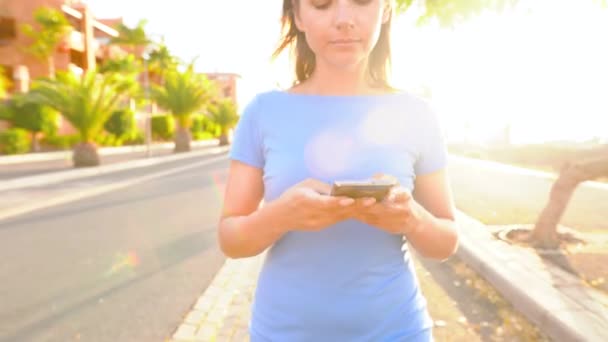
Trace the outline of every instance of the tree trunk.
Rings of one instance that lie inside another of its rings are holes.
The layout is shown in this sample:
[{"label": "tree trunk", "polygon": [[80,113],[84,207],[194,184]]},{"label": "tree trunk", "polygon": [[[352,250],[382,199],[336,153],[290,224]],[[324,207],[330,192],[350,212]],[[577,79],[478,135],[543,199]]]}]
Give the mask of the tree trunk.
[{"label": "tree trunk", "polygon": [[40,149],[38,137],[38,132],[32,132],[32,140],[31,151],[34,152],[39,152]]},{"label": "tree trunk", "polygon": [[191,150],[191,135],[188,128],[184,126],[180,124],[175,134],[175,147],[174,152],[177,153],[183,152],[187,152]]},{"label": "tree trunk", "polygon": [[228,134],[226,133],[222,133],[219,138],[219,146],[225,146],[229,144]]},{"label": "tree trunk", "polygon": [[595,179],[608,174],[608,156],[594,159],[567,164],[563,166],[557,180],[553,185],[550,194],[549,201],[541,213],[532,232],[531,239],[537,246],[547,248],[554,248],[558,246],[559,242],[557,234],[557,227],[578,184],[584,181]]},{"label": "tree trunk", "polygon": [[53,56],[49,56],[47,59],[49,76],[50,78],[54,78],[55,76],[55,65]]},{"label": "tree trunk", "polygon": [[85,167],[98,166],[100,163],[100,159],[98,153],[97,147],[94,143],[90,142],[83,142],[78,144],[74,147],[73,154],[73,163],[74,167]]}]

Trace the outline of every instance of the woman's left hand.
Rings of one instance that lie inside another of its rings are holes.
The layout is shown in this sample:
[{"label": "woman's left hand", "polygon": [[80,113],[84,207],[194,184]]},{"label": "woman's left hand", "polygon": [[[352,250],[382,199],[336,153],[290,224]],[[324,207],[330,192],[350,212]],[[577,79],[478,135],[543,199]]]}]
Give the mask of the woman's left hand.
[{"label": "woman's left hand", "polygon": [[425,209],[414,200],[408,190],[401,186],[395,186],[391,190],[388,196],[381,202],[375,204],[375,199],[371,198],[357,200],[354,208],[355,214],[354,218],[392,234],[403,234],[408,235],[419,230],[422,226],[423,219],[425,216]]}]

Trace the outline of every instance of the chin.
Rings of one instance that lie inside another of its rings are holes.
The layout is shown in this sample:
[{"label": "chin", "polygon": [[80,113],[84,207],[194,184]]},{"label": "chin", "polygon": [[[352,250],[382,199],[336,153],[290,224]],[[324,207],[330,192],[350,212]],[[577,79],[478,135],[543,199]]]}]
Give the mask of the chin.
[{"label": "chin", "polygon": [[352,56],[353,57],[332,58],[329,62],[329,63],[332,67],[346,71],[356,70],[358,68],[364,63],[365,59]]}]

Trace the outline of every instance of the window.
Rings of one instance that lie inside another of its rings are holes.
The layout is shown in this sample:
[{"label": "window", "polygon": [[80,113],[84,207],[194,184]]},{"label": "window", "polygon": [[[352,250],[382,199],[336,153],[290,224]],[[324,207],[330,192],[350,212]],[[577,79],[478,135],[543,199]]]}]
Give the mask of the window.
[{"label": "window", "polygon": [[10,80],[13,79],[13,75],[14,69],[12,66],[8,65],[1,65],[0,63],[0,70],[4,72],[0,72],[0,75],[2,75],[6,78]]},{"label": "window", "polygon": [[0,44],[5,43],[16,38],[17,37],[16,22],[14,18],[10,17],[0,17]]}]

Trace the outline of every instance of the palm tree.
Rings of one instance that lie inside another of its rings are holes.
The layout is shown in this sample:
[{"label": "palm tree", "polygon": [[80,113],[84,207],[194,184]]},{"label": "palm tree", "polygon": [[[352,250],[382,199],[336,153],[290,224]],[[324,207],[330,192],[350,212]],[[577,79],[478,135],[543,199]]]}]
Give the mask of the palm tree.
[{"label": "palm tree", "polygon": [[81,79],[70,72],[62,72],[58,74],[56,79],[45,78],[35,81],[32,90],[32,95],[35,100],[57,110],[79,131],[80,141],[74,148],[73,161],[75,167],[90,166],[96,166],[100,163],[94,138],[103,128],[104,123],[117,108],[122,97],[134,88],[135,80],[115,73],[103,75],[94,70],[88,70]]},{"label": "palm tree", "polygon": [[[106,74],[117,73],[130,78],[136,79],[143,69],[141,61],[132,54],[128,54],[123,56],[106,60],[99,68],[99,73]],[[139,83],[135,83],[135,84],[125,101],[135,106],[136,101],[141,99],[141,88]]]},{"label": "palm tree", "polygon": [[35,22],[41,27],[37,29],[27,24],[22,26],[22,30],[24,34],[33,39],[33,43],[26,49],[29,53],[43,61],[46,61],[48,65],[48,76],[52,78],[55,74],[54,54],[60,42],[65,39],[67,35],[71,32],[72,27],[61,11],[52,8],[44,7],[40,7],[34,13]]},{"label": "palm tree", "polygon": [[143,70],[142,63],[132,54],[126,54],[126,55],[119,57],[106,60],[99,68],[99,72],[104,74],[107,73],[120,73],[134,77],[138,74]]},{"label": "palm tree", "polygon": [[128,27],[127,25],[121,22],[115,27],[119,34],[117,37],[113,37],[110,41],[110,43],[125,46],[129,48],[131,53],[139,56],[141,52],[137,50],[144,47],[146,47],[153,42],[149,39],[145,29],[147,22],[146,20],[140,20],[137,25],[133,28]]},{"label": "palm tree", "polygon": [[170,52],[163,39],[158,45],[157,48],[150,52],[149,59],[149,67],[150,71],[159,77],[159,78],[157,83],[161,85],[164,83],[164,78],[166,73],[170,71],[175,69],[179,64],[179,60],[174,56]]},{"label": "palm tree", "polygon": [[221,132],[219,141],[221,146],[227,145],[229,143],[228,138],[228,134],[229,130],[235,126],[239,119],[236,106],[234,102],[230,98],[226,98],[218,101],[218,103],[210,108],[209,112],[209,116],[212,122],[219,127]]},{"label": "palm tree", "polygon": [[203,108],[209,101],[213,93],[212,83],[203,75],[195,73],[191,64],[185,71],[174,70],[167,73],[164,85],[160,86],[156,85],[152,87],[152,97],[159,106],[171,112],[176,118],[178,123],[178,127],[175,134],[175,152],[184,152],[190,150],[191,137],[189,128],[191,114]]}]

